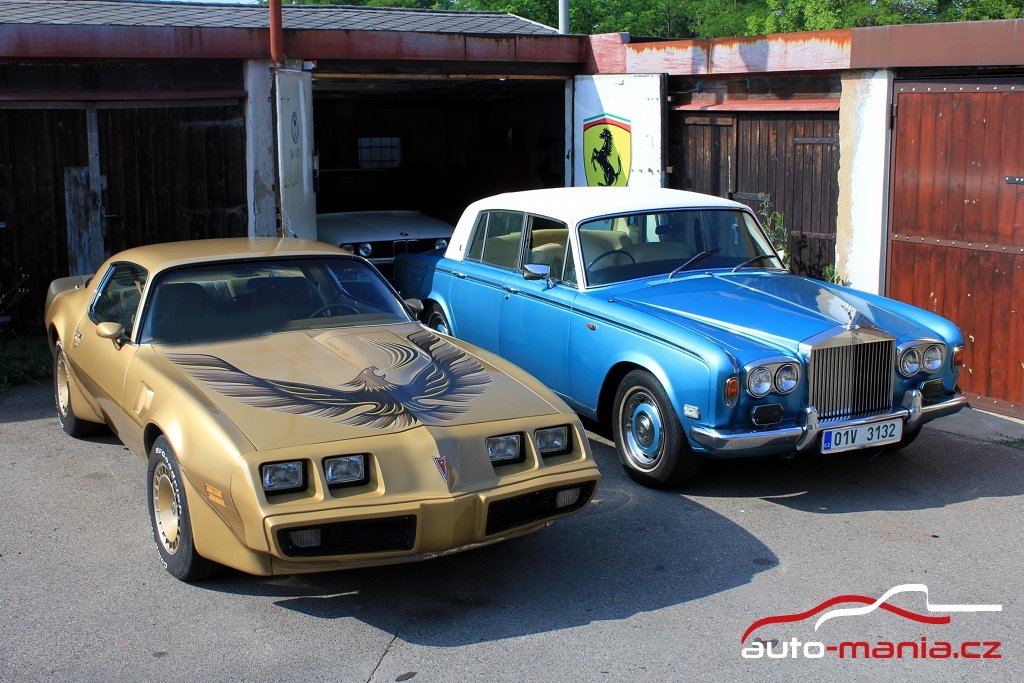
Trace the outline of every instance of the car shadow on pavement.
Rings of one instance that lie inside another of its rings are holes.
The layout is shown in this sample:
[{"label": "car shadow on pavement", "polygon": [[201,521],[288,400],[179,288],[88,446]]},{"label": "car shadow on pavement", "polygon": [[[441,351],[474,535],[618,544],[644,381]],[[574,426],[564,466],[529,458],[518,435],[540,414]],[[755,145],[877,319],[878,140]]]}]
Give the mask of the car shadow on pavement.
[{"label": "car shadow on pavement", "polygon": [[827,514],[835,514],[865,511],[903,511],[939,508],[980,498],[1018,496],[1024,493],[1024,477],[1019,476],[1024,463],[1024,452],[999,443],[946,432],[927,426],[913,444],[898,452],[856,451],[830,455],[812,454],[791,459],[723,460],[707,463],[699,479],[681,491],[694,497],[758,498],[799,511]]},{"label": "car shadow on pavement", "polygon": [[275,597],[279,607],[322,619],[354,618],[413,643],[442,647],[546,633],[606,620],[621,620],[711,595],[749,583],[755,575],[779,564],[775,555],[755,537],[726,518],[674,492],[658,492],[640,487],[627,479],[613,456],[606,454],[598,459],[605,478],[592,504],[582,512],[530,536],[420,563],[268,579],[232,574],[200,586],[210,590]]}]

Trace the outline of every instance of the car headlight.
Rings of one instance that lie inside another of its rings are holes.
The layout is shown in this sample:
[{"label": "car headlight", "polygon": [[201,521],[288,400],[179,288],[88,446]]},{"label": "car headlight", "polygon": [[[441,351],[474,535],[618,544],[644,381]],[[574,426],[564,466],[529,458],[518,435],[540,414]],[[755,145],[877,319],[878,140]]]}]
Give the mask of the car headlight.
[{"label": "car headlight", "polygon": [[750,394],[756,398],[761,398],[769,393],[773,384],[773,379],[771,371],[765,367],[757,367],[748,374],[747,381],[747,389]]},{"label": "car headlight", "polygon": [[523,458],[521,434],[510,434],[499,436],[491,437],[486,440],[487,455],[492,463],[506,463],[515,461]]},{"label": "car headlight", "polygon": [[535,436],[535,443],[538,451],[542,456],[547,455],[556,455],[565,453],[570,451],[572,447],[569,435],[569,429],[566,425],[561,427],[542,429],[536,431]]},{"label": "car headlight", "polygon": [[440,238],[435,241],[434,246],[435,249],[445,249],[448,245],[448,240],[444,238]]},{"label": "car headlight", "polygon": [[899,367],[900,373],[907,377],[911,377],[920,371],[921,367],[921,355],[916,348],[909,348],[903,352],[900,358]]},{"label": "car headlight", "polygon": [[261,479],[264,491],[268,493],[279,493],[300,490],[305,488],[305,465],[303,461],[290,461],[286,462],[267,463],[260,466]]},{"label": "car headlight", "polygon": [[944,360],[944,349],[939,345],[935,344],[928,347],[923,354],[923,368],[929,373],[934,373],[940,369]]},{"label": "car headlight", "polygon": [[351,253],[355,253],[356,251],[355,245],[350,243],[345,243],[340,245],[341,248]]},{"label": "car headlight", "polygon": [[360,243],[358,247],[358,253],[361,257],[368,258],[372,255],[373,251],[373,246],[369,243]]},{"label": "car headlight", "polygon": [[323,462],[325,476],[328,486],[335,486],[362,483],[366,481],[365,455],[348,455],[338,457],[326,458]]},{"label": "car headlight", "polygon": [[787,363],[782,365],[776,370],[774,384],[777,391],[782,394],[787,394],[793,391],[799,383],[799,370],[798,366],[792,363]]}]

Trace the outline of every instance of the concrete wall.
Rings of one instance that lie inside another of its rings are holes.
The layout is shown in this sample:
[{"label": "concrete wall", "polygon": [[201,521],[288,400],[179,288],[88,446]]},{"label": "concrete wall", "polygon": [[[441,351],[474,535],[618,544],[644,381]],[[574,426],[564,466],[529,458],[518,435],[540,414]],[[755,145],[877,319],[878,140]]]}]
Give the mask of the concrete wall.
[{"label": "concrete wall", "polygon": [[855,288],[874,293],[884,292],[889,194],[890,119],[893,76],[890,70],[845,72],[842,77],[842,91],[840,107],[840,155],[836,250],[836,269],[840,277]]},{"label": "concrete wall", "polygon": [[275,142],[275,132],[273,123],[272,74],[270,61],[254,60],[246,62],[244,77],[247,98],[245,102],[247,187],[248,209],[248,233],[250,237],[278,236],[277,203],[275,189],[276,178],[274,148]]}]

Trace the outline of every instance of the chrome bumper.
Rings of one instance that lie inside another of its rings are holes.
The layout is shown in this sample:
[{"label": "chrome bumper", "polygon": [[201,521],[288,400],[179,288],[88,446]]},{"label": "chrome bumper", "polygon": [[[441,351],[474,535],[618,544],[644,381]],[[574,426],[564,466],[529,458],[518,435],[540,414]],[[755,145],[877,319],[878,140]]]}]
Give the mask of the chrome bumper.
[{"label": "chrome bumper", "polygon": [[903,418],[905,432],[918,428],[921,424],[937,418],[956,413],[968,404],[967,399],[959,393],[942,402],[924,405],[921,391],[915,389],[905,392],[901,407],[886,413],[855,419],[831,421],[823,427],[819,425],[817,410],[812,405],[804,409],[805,417],[804,424],[800,426],[746,432],[724,433],[710,427],[692,426],[689,432],[692,440],[712,451],[724,452],[754,450],[787,446],[795,450],[802,450],[811,445],[822,430],[863,425],[894,418]]}]

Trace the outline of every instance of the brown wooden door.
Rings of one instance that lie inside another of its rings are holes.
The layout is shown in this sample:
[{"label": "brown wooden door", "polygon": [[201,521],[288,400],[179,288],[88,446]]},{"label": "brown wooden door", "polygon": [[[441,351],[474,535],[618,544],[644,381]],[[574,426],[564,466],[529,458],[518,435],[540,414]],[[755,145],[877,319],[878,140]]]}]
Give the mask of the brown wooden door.
[{"label": "brown wooden door", "polygon": [[966,364],[959,385],[975,407],[1024,418],[1024,137],[1024,82],[977,80],[966,82],[898,83],[895,89],[895,111],[887,294],[954,320],[965,336]]},{"label": "brown wooden door", "polygon": [[819,277],[826,266],[834,265],[838,185],[838,114],[834,112],[810,112],[804,111],[709,113],[690,111],[676,111],[670,123],[670,154],[673,170],[669,177],[671,186],[731,198],[745,203],[757,212],[763,223],[769,215],[778,214],[788,234],[787,251],[792,272]]}]

